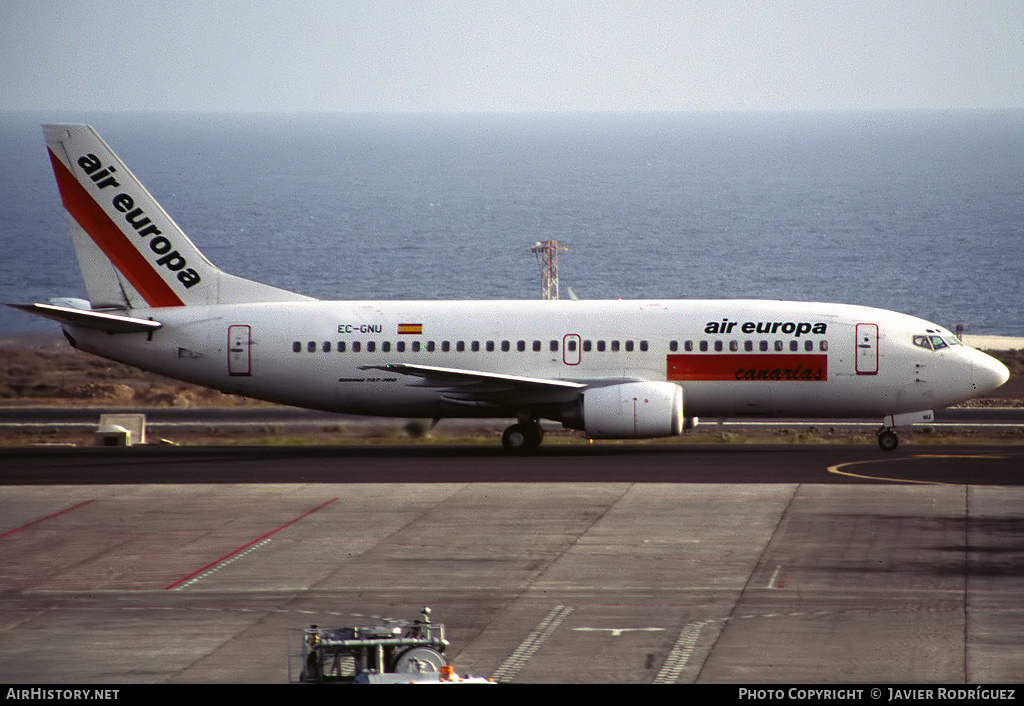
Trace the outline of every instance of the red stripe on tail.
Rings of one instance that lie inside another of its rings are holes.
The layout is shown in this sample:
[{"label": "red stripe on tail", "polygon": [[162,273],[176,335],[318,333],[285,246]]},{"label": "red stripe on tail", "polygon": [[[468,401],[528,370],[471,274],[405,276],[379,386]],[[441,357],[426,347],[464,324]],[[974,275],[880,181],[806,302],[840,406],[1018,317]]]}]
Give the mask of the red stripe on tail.
[{"label": "red stripe on tail", "polygon": [[83,187],[58,157],[50,150],[51,161],[62,200],[66,209],[151,307],[184,306],[183,302],[116,224]]}]

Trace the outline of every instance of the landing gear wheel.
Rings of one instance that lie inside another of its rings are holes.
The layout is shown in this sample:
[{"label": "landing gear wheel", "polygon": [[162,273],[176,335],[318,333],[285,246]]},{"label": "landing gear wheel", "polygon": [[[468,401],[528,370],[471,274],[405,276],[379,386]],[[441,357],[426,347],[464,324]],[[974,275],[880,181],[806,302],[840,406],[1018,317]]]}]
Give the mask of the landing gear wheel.
[{"label": "landing gear wheel", "polygon": [[502,435],[502,444],[505,450],[514,453],[527,453],[536,449],[541,443],[544,434],[538,423],[517,423],[507,428]]},{"label": "landing gear wheel", "polygon": [[898,447],[899,441],[898,437],[895,432],[890,429],[885,429],[878,432],[878,444],[882,451],[893,451]]}]

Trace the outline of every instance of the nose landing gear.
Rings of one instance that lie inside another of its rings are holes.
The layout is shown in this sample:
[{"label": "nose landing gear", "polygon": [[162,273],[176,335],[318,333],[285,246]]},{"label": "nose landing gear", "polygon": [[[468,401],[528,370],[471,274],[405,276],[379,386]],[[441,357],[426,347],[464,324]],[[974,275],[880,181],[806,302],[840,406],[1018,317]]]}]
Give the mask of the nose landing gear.
[{"label": "nose landing gear", "polygon": [[893,451],[898,447],[899,441],[898,437],[893,429],[886,427],[882,427],[877,433],[879,446],[882,451]]},{"label": "nose landing gear", "polygon": [[899,446],[899,440],[895,431],[896,427],[910,427],[917,424],[934,422],[934,412],[930,409],[921,411],[888,415],[882,419],[882,427],[877,431],[879,448],[884,451],[893,451]]}]

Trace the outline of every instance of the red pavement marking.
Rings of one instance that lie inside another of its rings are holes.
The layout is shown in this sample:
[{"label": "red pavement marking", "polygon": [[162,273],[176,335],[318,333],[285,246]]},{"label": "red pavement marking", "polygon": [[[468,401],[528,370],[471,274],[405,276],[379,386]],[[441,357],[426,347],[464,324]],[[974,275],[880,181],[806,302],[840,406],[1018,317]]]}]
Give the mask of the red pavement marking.
[{"label": "red pavement marking", "polygon": [[60,511],[38,519],[16,528],[0,533],[0,538],[23,530],[45,521],[67,513],[96,501],[96,499],[91,499],[77,504]]},{"label": "red pavement marking", "polygon": [[197,570],[183,577],[164,587],[164,590],[172,589],[194,577],[225,561],[263,540],[331,504],[340,498],[336,497],[315,508],[268,532],[256,538]]}]

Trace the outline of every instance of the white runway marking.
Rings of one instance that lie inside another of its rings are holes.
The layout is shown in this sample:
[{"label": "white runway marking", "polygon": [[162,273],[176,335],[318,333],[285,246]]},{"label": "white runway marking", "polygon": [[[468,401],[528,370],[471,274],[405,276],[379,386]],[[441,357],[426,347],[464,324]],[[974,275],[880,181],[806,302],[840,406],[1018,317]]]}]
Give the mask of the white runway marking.
[{"label": "white runway marking", "polygon": [[573,611],[572,607],[560,605],[554,607],[545,617],[537,627],[516,649],[512,654],[495,672],[491,677],[496,681],[510,681],[519,672],[569,615]]},{"label": "white runway marking", "polygon": [[686,666],[699,638],[701,632],[706,625],[716,622],[720,622],[724,619],[709,619],[688,624],[683,628],[678,639],[666,659],[661,669],[653,681],[657,684],[674,683],[679,677]]}]

